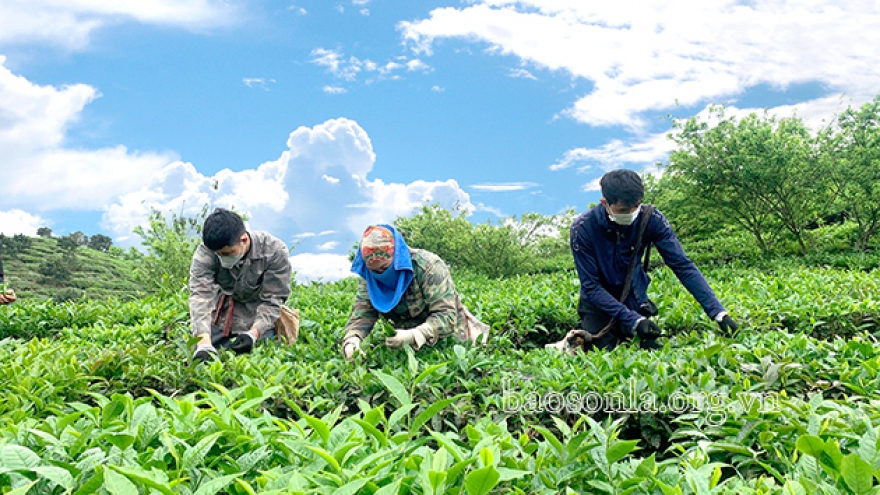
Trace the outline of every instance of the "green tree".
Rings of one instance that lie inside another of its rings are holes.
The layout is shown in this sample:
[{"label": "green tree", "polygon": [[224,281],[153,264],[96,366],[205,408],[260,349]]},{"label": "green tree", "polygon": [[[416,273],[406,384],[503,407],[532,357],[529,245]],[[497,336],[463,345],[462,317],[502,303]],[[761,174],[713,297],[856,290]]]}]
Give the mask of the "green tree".
[{"label": "green tree", "polygon": [[41,227],[37,229],[37,236],[44,238],[49,238],[53,237],[52,230],[51,228],[45,227]]},{"label": "green tree", "polygon": [[109,252],[110,248],[112,245],[112,239],[108,236],[99,233],[94,235],[90,237],[88,243],[88,247],[91,249],[102,252]]},{"label": "green tree", "polygon": [[207,214],[207,206],[205,206],[197,217],[188,217],[172,213],[169,219],[160,211],[152,210],[147,227],[138,226],[133,231],[142,238],[142,243],[147,252],[135,270],[135,279],[151,289],[174,292],[185,288],[188,282],[189,270],[194,252],[201,242],[201,230]]},{"label": "green tree", "polygon": [[840,114],[834,125],[823,134],[823,148],[826,161],[831,171],[829,176],[832,180],[839,207],[844,209],[857,226],[855,247],[862,251],[871,239],[880,231],[880,94],[874,100],[865,104],[859,109],[849,108]]},{"label": "green tree", "polygon": [[38,265],[37,271],[41,276],[41,284],[62,285],[70,281],[72,273],[79,269],[79,263],[72,251],[65,254],[52,256],[45,259]]},{"label": "green tree", "polygon": [[74,243],[79,247],[83,247],[88,245],[89,239],[87,235],[80,231],[77,231],[70,234],[69,236]]},{"label": "green tree", "polygon": [[766,113],[760,116],[754,113],[740,119],[726,115],[723,107],[712,107],[710,117],[718,122],[713,126],[697,117],[675,121],[673,138],[679,147],[670,157],[668,172],[677,176],[687,198],[706,211],[712,210],[723,214],[752,234],[763,251],[769,251],[768,237],[772,237],[777,225],[791,234],[803,255],[809,251],[806,228],[827,206],[830,197],[826,171],[822,169],[816,140],[798,117],[778,119]]},{"label": "green tree", "polygon": [[57,243],[59,248],[66,252],[70,253],[74,253],[79,246],[76,239],[70,235],[57,238]]}]

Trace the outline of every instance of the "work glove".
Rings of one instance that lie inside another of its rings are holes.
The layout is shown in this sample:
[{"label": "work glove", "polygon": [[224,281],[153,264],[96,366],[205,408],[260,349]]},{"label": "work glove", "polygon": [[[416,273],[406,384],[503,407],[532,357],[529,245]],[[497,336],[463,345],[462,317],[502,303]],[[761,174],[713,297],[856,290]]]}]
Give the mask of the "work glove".
[{"label": "work glove", "polygon": [[348,337],[343,343],[342,349],[344,358],[347,360],[352,360],[355,354],[365,355],[362,349],[360,348],[361,338],[355,335]]},{"label": "work glove", "polygon": [[422,333],[416,328],[411,329],[397,330],[395,336],[386,338],[385,342],[387,347],[392,348],[400,348],[407,344],[411,345],[417,351],[426,341],[426,339]]},{"label": "work glove", "polygon": [[209,345],[198,345],[194,353],[193,360],[197,362],[204,362],[210,360],[217,355],[217,352],[213,345],[207,344]]},{"label": "work glove", "polygon": [[232,350],[237,354],[247,353],[251,351],[255,343],[255,338],[251,332],[247,331],[239,334],[230,342],[228,348]]},{"label": "work glove", "polygon": [[642,318],[635,324],[635,331],[641,340],[655,340],[661,336],[661,330],[657,324],[647,318]]},{"label": "work glove", "polygon": [[720,312],[715,318],[716,322],[718,323],[722,333],[729,336],[736,332],[738,328],[738,324],[725,312]]}]

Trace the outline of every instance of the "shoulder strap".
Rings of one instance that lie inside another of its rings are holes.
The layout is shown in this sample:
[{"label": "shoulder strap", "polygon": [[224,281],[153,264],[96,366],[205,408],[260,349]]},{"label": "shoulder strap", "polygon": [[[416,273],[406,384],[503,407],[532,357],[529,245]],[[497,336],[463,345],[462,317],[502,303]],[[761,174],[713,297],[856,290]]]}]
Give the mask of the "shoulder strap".
[{"label": "shoulder strap", "polygon": [[[639,253],[642,247],[644,234],[651,217],[655,209],[654,205],[646,204],[641,206],[640,217],[640,224],[639,222],[637,237],[632,257],[629,265],[624,284],[623,290],[620,297],[620,302],[624,302],[629,294],[636,267],[640,260]],[[645,252],[649,255],[650,242]]]}]

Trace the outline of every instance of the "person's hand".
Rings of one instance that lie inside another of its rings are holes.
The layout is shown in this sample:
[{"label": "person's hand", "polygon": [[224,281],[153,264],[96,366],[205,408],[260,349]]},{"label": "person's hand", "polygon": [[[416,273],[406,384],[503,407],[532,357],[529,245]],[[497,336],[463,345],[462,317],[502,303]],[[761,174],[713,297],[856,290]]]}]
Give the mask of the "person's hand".
[{"label": "person's hand", "polygon": [[347,338],[343,343],[342,349],[344,358],[351,361],[356,353],[361,355],[365,355],[360,346],[361,341],[360,337],[355,335]]},{"label": "person's hand", "polygon": [[636,334],[643,340],[655,340],[661,336],[661,330],[656,323],[647,318],[643,318],[638,321],[635,327]]},{"label": "person's hand", "polygon": [[407,344],[411,345],[414,349],[418,350],[426,341],[424,335],[418,329],[414,328],[412,329],[396,330],[395,336],[386,338],[385,342],[387,347],[392,348],[400,348]]},{"label": "person's hand", "polygon": [[4,293],[0,293],[0,304],[10,304],[16,301],[17,297],[12,289],[8,289]]},{"label": "person's hand", "polygon": [[715,317],[716,322],[718,323],[722,333],[725,335],[731,335],[737,331],[738,325],[725,311]]},{"label": "person's hand", "polygon": [[237,354],[247,353],[251,351],[256,341],[256,338],[251,330],[250,331],[239,333],[230,343],[228,348],[232,350]]},{"label": "person's hand", "polygon": [[217,353],[216,349],[210,343],[206,345],[200,344],[197,345],[193,358],[194,361],[199,362],[204,362],[216,357]]}]

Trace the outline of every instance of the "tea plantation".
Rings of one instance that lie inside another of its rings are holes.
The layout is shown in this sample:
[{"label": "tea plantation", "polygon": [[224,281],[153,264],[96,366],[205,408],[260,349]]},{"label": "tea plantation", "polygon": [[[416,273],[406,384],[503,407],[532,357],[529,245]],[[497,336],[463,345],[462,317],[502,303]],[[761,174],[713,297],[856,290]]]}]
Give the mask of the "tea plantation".
[{"label": "tea plantation", "polygon": [[877,493],[880,474],[880,347],[875,336],[880,315],[880,272],[781,263],[771,271],[733,265],[703,269],[712,287],[742,326],[736,336],[724,338],[667,269],[653,270],[651,296],[660,306],[665,348],[651,353],[629,345],[610,351],[561,355],[542,347],[576,325],[577,278],[571,270],[494,280],[458,271],[455,281],[471,310],[494,329],[490,343],[479,349],[449,341],[416,353],[387,350],[381,338],[390,328],[379,325],[364,345],[367,356],[350,363],[340,357],[339,342],[355,291],[355,280],[295,287],[288,304],[302,310],[301,341],[290,347],[274,342],[258,345],[250,356],[225,353],[212,363],[193,365],[188,345],[188,310],[185,291],[151,295],[134,301],[50,302],[24,299],[0,310],[0,492],[20,494],[74,493],[139,494],[401,494],[572,493],[729,494]]}]

